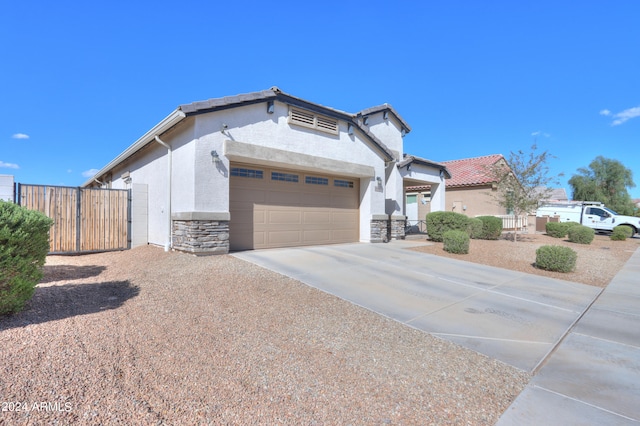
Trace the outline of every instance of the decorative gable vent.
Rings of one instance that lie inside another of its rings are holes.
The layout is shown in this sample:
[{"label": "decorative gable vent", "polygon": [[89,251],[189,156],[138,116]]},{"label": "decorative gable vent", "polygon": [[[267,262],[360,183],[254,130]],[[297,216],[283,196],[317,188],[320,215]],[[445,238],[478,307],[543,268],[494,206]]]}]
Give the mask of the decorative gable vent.
[{"label": "decorative gable vent", "polygon": [[339,133],[338,126],[338,120],[323,116],[318,115],[312,112],[291,107],[289,111],[289,123],[298,125],[337,135]]}]

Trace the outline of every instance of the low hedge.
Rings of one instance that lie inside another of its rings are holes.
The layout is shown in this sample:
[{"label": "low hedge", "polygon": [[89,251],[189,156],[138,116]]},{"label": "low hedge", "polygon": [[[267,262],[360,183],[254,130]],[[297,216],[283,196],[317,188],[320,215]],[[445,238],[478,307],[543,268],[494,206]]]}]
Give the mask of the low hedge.
[{"label": "low hedge", "polygon": [[0,201],[0,315],[14,313],[20,311],[28,300],[32,297],[35,287],[42,277],[42,270],[49,247],[49,230],[54,221],[39,212],[29,210],[12,203]]},{"label": "low hedge", "polygon": [[576,269],[577,253],[569,247],[549,245],[545,245],[536,250],[536,258],[535,265],[537,268],[551,271],[564,272],[570,272]]},{"label": "low hedge", "polygon": [[568,241],[581,244],[590,244],[593,240],[595,235],[595,231],[591,228],[586,226],[580,225],[571,225],[568,229]]},{"label": "low hedge", "polygon": [[481,220],[483,224],[482,235],[478,238],[489,240],[497,240],[500,236],[503,230],[503,226],[502,219],[494,216],[480,216],[476,218]]},{"label": "low hedge", "polygon": [[469,250],[470,238],[466,232],[458,230],[447,230],[443,235],[443,239],[444,243],[443,247],[445,251],[452,253],[461,254],[468,254]]},{"label": "low hedge", "polygon": [[483,239],[483,221],[478,218],[469,218],[469,224],[468,229],[469,237],[472,239]]},{"label": "low hedge", "polygon": [[558,222],[547,222],[545,226],[546,233],[550,236],[556,238],[564,238],[567,234],[568,227],[566,223]]},{"label": "low hedge", "polygon": [[614,227],[613,231],[616,231],[617,228],[619,233],[620,232],[624,233],[624,234],[626,238],[630,238],[634,235],[634,231],[632,227],[628,225],[619,225],[615,227]]},{"label": "low hedge", "polygon": [[617,226],[615,227],[614,227],[613,231],[610,235],[610,239],[614,241],[625,241],[628,233],[622,228],[627,228],[624,226]]},{"label": "low hedge", "polygon": [[451,230],[468,231],[469,225],[469,218],[463,214],[447,211],[435,211],[437,212],[432,212],[426,215],[426,231],[429,237],[432,241],[441,242],[443,241],[443,235],[446,231]]}]

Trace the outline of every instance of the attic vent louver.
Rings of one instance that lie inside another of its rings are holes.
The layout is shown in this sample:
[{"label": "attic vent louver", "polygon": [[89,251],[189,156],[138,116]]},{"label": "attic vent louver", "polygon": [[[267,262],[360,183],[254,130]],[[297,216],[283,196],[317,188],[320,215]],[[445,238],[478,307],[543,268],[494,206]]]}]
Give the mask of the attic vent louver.
[{"label": "attic vent louver", "polygon": [[289,123],[337,135],[339,133],[338,120],[316,114],[312,112],[291,107],[289,113]]}]

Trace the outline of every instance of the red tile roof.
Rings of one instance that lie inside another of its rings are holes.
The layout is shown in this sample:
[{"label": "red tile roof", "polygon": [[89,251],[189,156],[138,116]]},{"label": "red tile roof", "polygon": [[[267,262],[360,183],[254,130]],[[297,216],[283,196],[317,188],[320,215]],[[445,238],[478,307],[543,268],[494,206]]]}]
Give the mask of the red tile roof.
[{"label": "red tile roof", "polygon": [[480,185],[491,183],[493,180],[488,172],[487,168],[504,158],[501,154],[494,154],[485,156],[472,158],[448,161],[443,161],[442,164],[446,166],[452,177],[444,182],[447,188]]}]

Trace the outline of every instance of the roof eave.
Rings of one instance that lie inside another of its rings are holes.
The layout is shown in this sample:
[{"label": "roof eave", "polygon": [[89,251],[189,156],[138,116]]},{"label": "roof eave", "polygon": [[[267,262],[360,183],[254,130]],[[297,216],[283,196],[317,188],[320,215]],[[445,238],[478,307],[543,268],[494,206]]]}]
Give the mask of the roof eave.
[{"label": "roof eave", "polygon": [[99,177],[105,174],[114,168],[148,144],[155,140],[155,136],[161,135],[176,125],[186,117],[185,113],[178,108],[166,117],[114,159],[101,169],[82,185],[82,187],[86,187],[90,185]]}]

